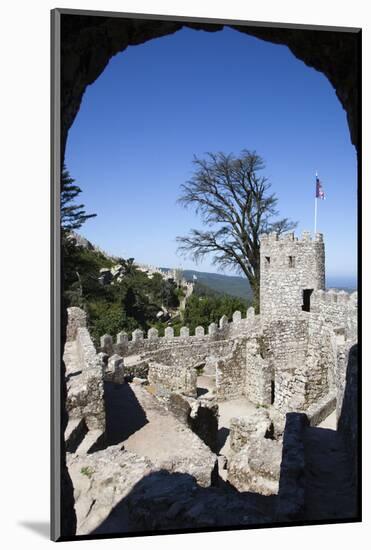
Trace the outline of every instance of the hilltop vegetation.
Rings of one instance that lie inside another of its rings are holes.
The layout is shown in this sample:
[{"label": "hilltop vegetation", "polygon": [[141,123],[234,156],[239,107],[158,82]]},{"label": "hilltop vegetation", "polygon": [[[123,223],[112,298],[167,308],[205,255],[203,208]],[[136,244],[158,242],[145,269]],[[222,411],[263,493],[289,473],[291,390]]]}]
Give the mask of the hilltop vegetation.
[{"label": "hilltop vegetation", "polygon": [[[97,250],[79,246],[73,236],[65,240],[64,253],[64,295],[66,306],[80,306],[88,313],[89,326],[94,339],[97,344],[99,337],[106,333],[115,334],[123,330],[130,332],[138,328],[145,330],[159,323],[156,316],[162,307],[170,309],[178,308],[182,292],[173,280],[165,280],[158,274],[154,274],[151,278],[145,273],[137,269],[132,259],[127,260],[123,259],[115,260],[106,256]],[[119,280],[112,281],[111,284],[102,284],[100,277],[102,268],[112,268],[119,265],[122,275]]]},{"label": "hilltop vegetation", "polygon": [[[158,273],[149,275],[137,268],[132,258],[127,260],[111,258],[93,247],[79,244],[71,234],[64,238],[63,254],[64,298],[66,307],[73,306],[81,307],[87,312],[89,327],[94,341],[98,345],[100,336],[106,333],[114,335],[123,330],[129,333],[138,328],[145,331],[152,327],[156,327],[162,336],[166,326],[173,326],[176,335],[179,334],[180,327],[184,325],[188,326],[192,334],[197,326],[202,326],[206,329],[211,322],[218,322],[222,315],[227,315],[230,319],[235,310],[245,311],[249,304],[247,300],[219,293],[198,282],[194,286],[194,294],[187,300],[184,312],[179,310],[180,300],[185,296],[181,285],[170,279],[166,280]],[[119,265],[121,277],[108,284],[101,284],[101,269],[118,269]],[[168,312],[168,316],[158,317],[160,311]]]}]

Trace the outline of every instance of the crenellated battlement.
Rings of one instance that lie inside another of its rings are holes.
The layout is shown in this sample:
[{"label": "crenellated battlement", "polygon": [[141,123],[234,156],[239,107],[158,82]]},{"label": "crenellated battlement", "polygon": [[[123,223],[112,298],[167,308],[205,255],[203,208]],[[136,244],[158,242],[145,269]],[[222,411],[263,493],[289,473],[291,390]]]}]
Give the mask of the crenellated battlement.
[{"label": "crenellated battlement", "polygon": [[330,323],[337,328],[343,328],[346,339],[351,339],[356,338],[357,326],[358,295],[357,291],[351,293],[341,290],[328,289],[327,291],[321,290],[314,291],[311,298],[311,312],[319,314],[324,318],[326,322]]},{"label": "crenellated battlement", "polygon": [[311,233],[307,231],[303,231],[300,238],[296,237],[293,232],[282,234],[278,234],[277,232],[273,232],[266,234],[261,234],[260,239],[261,246],[268,244],[281,243],[304,243],[319,242],[323,242],[323,233],[316,233],[313,240]]},{"label": "crenellated battlement", "polygon": [[243,318],[241,311],[235,311],[232,317],[232,321],[229,321],[227,316],[222,316],[218,324],[211,322],[206,331],[201,325],[195,328],[194,334],[190,334],[189,328],[185,326],[181,327],[179,336],[175,336],[173,327],[166,327],[164,336],[159,336],[159,331],[155,328],[150,328],[146,335],[142,330],[138,329],[134,330],[130,335],[123,331],[117,334],[115,343],[112,336],[107,334],[103,335],[100,340],[101,351],[110,354],[117,352],[124,355],[128,355],[158,348],[176,345],[183,345],[195,343],[206,340],[223,340],[228,338],[246,334],[258,322],[259,316],[255,315],[254,307],[250,307]]},{"label": "crenellated battlement", "polygon": [[338,303],[345,304],[350,303],[350,307],[357,309],[357,305],[358,295],[357,291],[350,293],[343,290],[331,289],[325,290],[317,290],[313,292],[312,299],[312,307],[316,304],[322,303]]}]

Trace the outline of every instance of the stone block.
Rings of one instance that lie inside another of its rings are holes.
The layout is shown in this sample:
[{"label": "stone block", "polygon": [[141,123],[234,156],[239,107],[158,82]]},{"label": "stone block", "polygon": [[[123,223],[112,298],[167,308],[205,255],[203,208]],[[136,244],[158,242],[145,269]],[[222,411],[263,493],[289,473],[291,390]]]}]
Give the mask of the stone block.
[{"label": "stone block", "polygon": [[220,320],[219,322],[219,326],[221,329],[227,326],[228,326],[228,317],[225,315],[223,315]]},{"label": "stone block", "polygon": [[237,322],[241,321],[242,317],[241,312],[239,311],[235,311],[232,318],[233,322]]},{"label": "stone block", "polygon": [[158,339],[158,330],[155,328],[153,327],[148,330],[148,340],[154,340]]},{"label": "stone block", "polygon": [[144,336],[143,331],[139,329],[137,329],[132,332],[132,340],[133,342],[137,342],[141,340],[143,340]]},{"label": "stone block", "polygon": [[117,344],[120,344],[126,346],[128,343],[128,336],[126,332],[122,331],[117,334]]},{"label": "stone block", "polygon": [[180,336],[181,338],[185,338],[189,337],[189,328],[187,327],[181,327],[180,332]]},{"label": "stone block", "polygon": [[112,336],[107,334],[104,334],[100,339],[101,350],[106,353],[110,355],[112,354],[113,350],[113,343]]},{"label": "stone block", "polygon": [[109,358],[107,367],[105,373],[105,380],[119,384],[123,384],[125,380],[124,365],[124,361],[122,357],[116,354],[114,354]]},{"label": "stone block", "polygon": [[210,324],[208,328],[208,333],[211,337],[212,336],[216,334],[218,329],[217,324],[213,322],[213,323]]},{"label": "stone block", "polygon": [[280,468],[282,453],[282,443],[279,441],[258,437],[250,440],[249,444],[245,446],[228,461],[228,482],[232,485],[239,491],[247,491],[257,493],[268,496],[277,494],[279,486]]},{"label": "stone block", "polygon": [[197,328],[196,326],[195,332],[195,336],[198,337],[203,337],[205,333],[204,328],[203,326],[198,326]]},{"label": "stone block", "polygon": [[166,327],[165,330],[165,338],[173,338],[174,336],[174,331],[173,327]]}]

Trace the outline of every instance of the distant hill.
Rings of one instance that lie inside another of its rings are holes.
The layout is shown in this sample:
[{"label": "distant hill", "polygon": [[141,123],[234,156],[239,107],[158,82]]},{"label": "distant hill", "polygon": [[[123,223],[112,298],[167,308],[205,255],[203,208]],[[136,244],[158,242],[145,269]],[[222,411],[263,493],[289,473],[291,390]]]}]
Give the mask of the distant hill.
[{"label": "distant hill", "polygon": [[246,278],[235,276],[231,276],[219,274],[189,270],[183,270],[183,277],[188,281],[194,281],[194,274],[197,278],[197,283],[207,287],[220,294],[226,294],[248,300],[252,298],[252,292],[249,284]]},{"label": "distant hill", "polygon": [[[188,281],[193,281],[193,275],[197,276],[197,282],[204,287],[207,287],[219,294],[226,294],[248,300],[252,299],[252,292],[249,283],[246,278],[238,276],[234,276],[189,270],[184,270],[183,273],[184,278]],[[326,278],[326,289],[333,288],[339,290],[344,290],[348,292],[352,292],[357,289],[357,280],[351,277],[331,276]]]}]

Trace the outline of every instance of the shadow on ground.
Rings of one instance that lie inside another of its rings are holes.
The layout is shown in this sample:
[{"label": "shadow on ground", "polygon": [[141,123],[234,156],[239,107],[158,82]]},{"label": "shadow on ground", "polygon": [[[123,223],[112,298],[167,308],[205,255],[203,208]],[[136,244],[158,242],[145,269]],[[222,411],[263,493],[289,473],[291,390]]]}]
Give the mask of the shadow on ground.
[{"label": "shadow on ground", "polygon": [[337,519],[351,519],[356,517],[357,513],[356,498],[357,494],[353,481],[353,474],[348,454],[343,439],[337,431],[323,428],[308,427],[305,432],[304,440],[305,458],[305,504],[304,515],[305,519],[311,521]]},{"label": "shadow on ground", "polygon": [[106,443],[108,446],[118,444],[125,441],[131,435],[143,427],[148,421],[145,412],[136,397],[129,384],[116,384],[109,382],[104,382],[104,394],[106,418]]},{"label": "shadow on ground", "polygon": [[269,523],[273,522],[276,496],[265,497],[254,493],[240,493],[231,489],[227,490],[217,487],[201,487],[191,475],[183,473],[170,473],[165,470],[159,470],[144,477],[136,484],[128,495],[119,502],[104,521],[90,534],[127,533],[138,531],[183,530],[198,528],[227,527],[237,527]]},{"label": "shadow on ground", "polygon": [[227,439],[230,432],[229,428],[223,427],[218,430],[218,443],[217,452],[218,454],[225,444]]},{"label": "shadow on ground", "polygon": [[27,521],[22,521],[18,523],[18,524],[23,527],[38,534],[39,535],[43,538],[49,539],[50,537],[50,524],[49,522]]},{"label": "shadow on ground", "polygon": [[304,440],[306,485],[305,490],[305,518],[309,520],[346,519],[357,519],[359,514],[358,497],[359,482],[358,475],[358,409],[359,403],[358,374],[358,345],[350,347],[345,376],[345,386],[337,430],[310,427],[306,429]]}]

